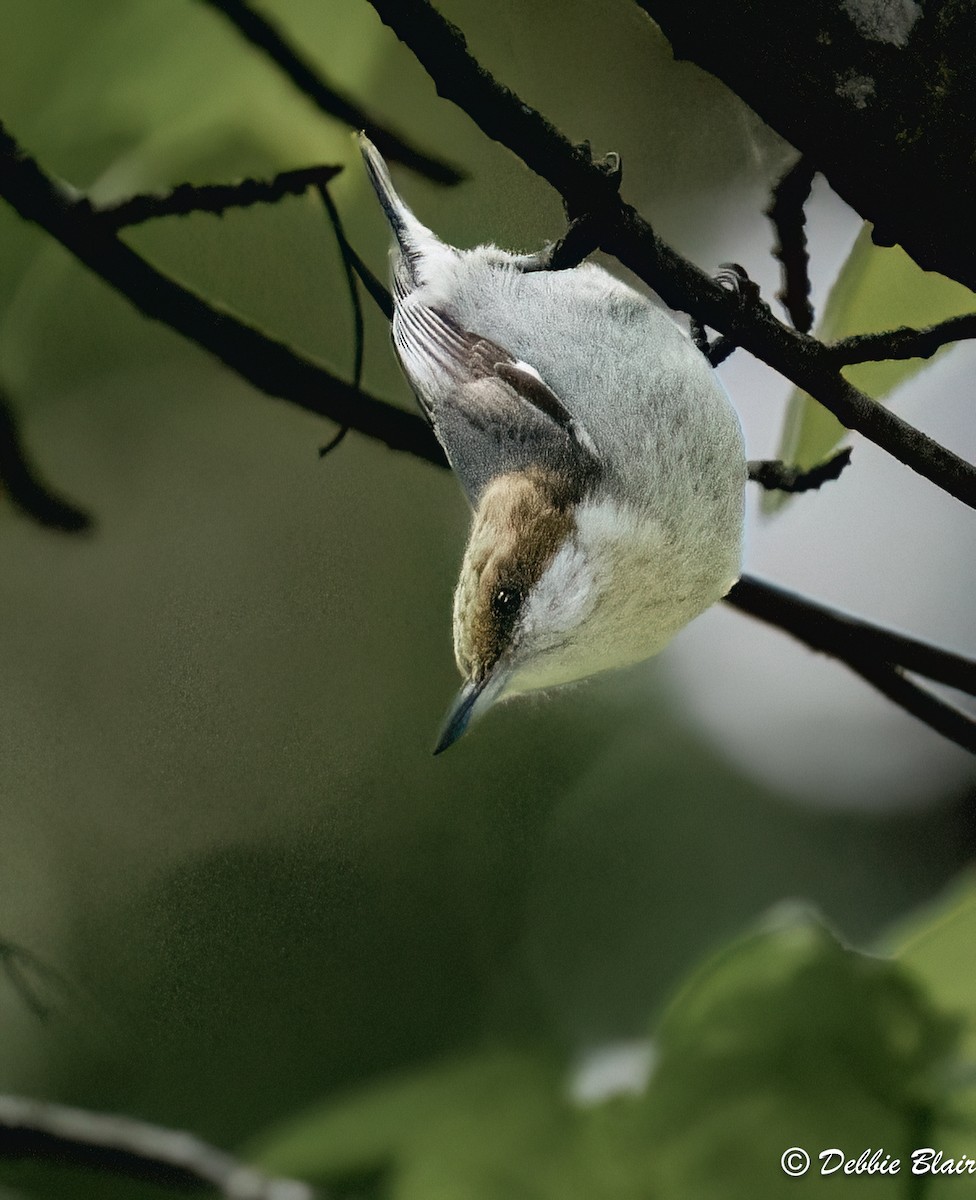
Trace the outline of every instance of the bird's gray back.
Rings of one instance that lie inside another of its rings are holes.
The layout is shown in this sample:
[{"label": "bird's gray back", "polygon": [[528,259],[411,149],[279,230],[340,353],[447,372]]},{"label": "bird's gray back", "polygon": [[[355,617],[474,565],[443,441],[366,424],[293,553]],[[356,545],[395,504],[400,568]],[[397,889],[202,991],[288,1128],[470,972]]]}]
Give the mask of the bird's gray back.
[{"label": "bird's gray back", "polygon": [[704,485],[724,494],[744,483],[744,459],[738,418],[710,365],[668,311],[593,264],[562,272],[524,272],[503,265],[486,271],[482,251],[460,252],[448,300],[452,315],[464,327],[492,339],[535,368],[573,416],[585,427],[601,456],[626,483],[632,500],[634,480],[644,479],[648,506],[654,507],[657,493],[667,494],[674,500],[687,491],[689,503]]}]

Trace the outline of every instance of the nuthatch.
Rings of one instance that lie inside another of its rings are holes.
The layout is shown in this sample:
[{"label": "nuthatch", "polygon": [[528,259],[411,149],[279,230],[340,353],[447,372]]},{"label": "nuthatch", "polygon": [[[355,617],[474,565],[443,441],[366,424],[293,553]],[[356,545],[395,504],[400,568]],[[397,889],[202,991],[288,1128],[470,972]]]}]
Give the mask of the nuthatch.
[{"label": "nuthatch", "polygon": [[561,271],[545,270],[542,256],[512,254],[489,244],[462,251],[440,241],[400,200],[377,148],[360,134],[366,168],[392,230],[393,340],[400,363],[475,512],[454,601],[454,648],[464,683],[434,753],[448,748],[475,718],[500,698],[550,687],[644,659],[659,652],[682,627],[730,590],[740,571],[746,462],[738,416],[708,362],[670,312],[592,263]]}]

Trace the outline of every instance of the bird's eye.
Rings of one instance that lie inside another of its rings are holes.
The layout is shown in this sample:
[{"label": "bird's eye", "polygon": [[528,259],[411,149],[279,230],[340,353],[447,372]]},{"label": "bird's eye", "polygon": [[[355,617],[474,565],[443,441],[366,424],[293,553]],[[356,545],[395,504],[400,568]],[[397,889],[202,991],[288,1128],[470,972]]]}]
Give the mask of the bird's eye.
[{"label": "bird's eye", "polygon": [[507,585],[502,585],[497,588],[492,597],[492,610],[498,618],[510,618],[514,616],[522,602],[523,595],[520,589]]}]

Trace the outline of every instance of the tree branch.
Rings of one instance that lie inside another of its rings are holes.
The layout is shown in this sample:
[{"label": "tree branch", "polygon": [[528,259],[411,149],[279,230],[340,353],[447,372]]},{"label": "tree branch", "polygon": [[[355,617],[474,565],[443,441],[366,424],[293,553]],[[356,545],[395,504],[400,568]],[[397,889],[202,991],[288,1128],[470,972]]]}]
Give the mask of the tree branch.
[{"label": "tree branch", "polygon": [[462,33],[437,13],[426,0],[370,0],[381,18],[413,52],[435,83],[439,94],[460,106],[489,136],[506,146],[561,193],[570,219],[589,212],[599,223],[601,249],[613,255],[656,290],[670,307],[693,314],[700,322],[728,336],[818,400],[840,420],[969,506],[976,507],[976,469],[858,390],[838,373],[827,346],[777,321],[763,303],[732,294],[659,238],[648,223],[617,195],[615,178],[602,164],[594,162],[588,146],[572,145],[557,128],[486,72],[469,53]]},{"label": "tree branch", "polygon": [[41,478],[30,462],[20,438],[16,419],[5,395],[0,389],[0,493],[6,493],[12,503],[25,514],[45,527],[65,532],[77,533],[89,530],[93,522],[88,514],[52,490]]},{"label": "tree branch", "polygon": [[899,667],[972,695],[976,695],[976,661],[966,657],[872,623],[767,582],[744,574],[725,598],[727,603],[756,618],[784,630],[814,649],[830,654],[847,662],[869,659]]},{"label": "tree branch", "polygon": [[444,454],[424,419],[362,392],[300,354],[210,303],[156,269],[104,227],[88,201],[48,177],[20,148],[0,123],[0,194],[26,219],[38,224],[147,316],[157,319],[209,351],[258,389],[364,433],[391,447],[441,465]]},{"label": "tree branch", "polygon": [[8,1095],[0,1095],[0,1159],[40,1158],[52,1162],[100,1168],[115,1175],[132,1177],[171,1187],[212,1188],[228,1200],[314,1200],[314,1192],[307,1184],[287,1179],[275,1179],[184,1132],[167,1129],[124,1117],[104,1114]]},{"label": "tree branch", "polygon": [[322,76],[281,34],[270,21],[257,12],[246,0],[202,0],[229,20],[243,37],[275,63],[301,92],[305,94],[321,111],[336,118],[355,130],[365,130],[387,160],[396,161],[437,183],[455,185],[464,178],[463,174],[443,160],[419,150],[401,135],[378,121],[333,85],[325,81]]},{"label": "tree branch", "polygon": [[969,752],[976,754],[976,720],[906,678],[900,669],[890,664],[864,660],[852,659],[846,661],[849,667],[894,703],[945,737]]},{"label": "tree branch", "polygon": [[905,670],[976,696],[976,661],[871,623],[796,594],[768,582],[744,575],[725,598],[728,604],[757,619],[785,631],[812,649],[840,660],[897,705],[965,749],[976,753],[976,721],[904,677]]},{"label": "tree branch", "polygon": [[117,231],[126,227],[169,216],[182,216],[200,212],[219,215],[231,208],[242,208],[261,203],[276,203],[285,196],[302,194],[311,187],[323,187],[343,170],[342,166],[320,165],[281,172],[269,180],[245,179],[233,184],[203,185],[181,184],[163,194],[139,194],[110,205],[93,206],[93,214],[107,229]]},{"label": "tree branch", "polygon": [[944,346],[956,341],[976,337],[976,314],[967,314],[947,319],[937,324],[919,329],[904,327],[880,333],[864,333],[845,338],[828,345],[827,349],[836,367],[868,361],[899,360],[914,358],[929,358]]}]

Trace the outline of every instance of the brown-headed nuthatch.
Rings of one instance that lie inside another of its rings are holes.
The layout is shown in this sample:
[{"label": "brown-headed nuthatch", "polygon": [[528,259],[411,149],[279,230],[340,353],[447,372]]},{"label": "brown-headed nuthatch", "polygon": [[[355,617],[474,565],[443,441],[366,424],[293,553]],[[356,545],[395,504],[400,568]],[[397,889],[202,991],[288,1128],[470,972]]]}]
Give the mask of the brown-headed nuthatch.
[{"label": "brown-headed nuthatch", "polygon": [[475,512],[454,601],[454,652],[464,683],[434,753],[460,738],[469,721],[502,697],[551,687],[656,655],[683,626],[730,590],[740,571],[746,462],[738,418],[712,367],[671,313],[592,263],[561,271],[540,270],[540,256],[516,255],[486,244],[466,251],[448,246],[417,220],[395,191],[385,164],[370,140],[360,135],[367,171],[392,229],[393,339],[398,358]]}]

